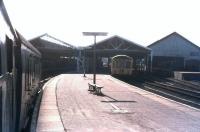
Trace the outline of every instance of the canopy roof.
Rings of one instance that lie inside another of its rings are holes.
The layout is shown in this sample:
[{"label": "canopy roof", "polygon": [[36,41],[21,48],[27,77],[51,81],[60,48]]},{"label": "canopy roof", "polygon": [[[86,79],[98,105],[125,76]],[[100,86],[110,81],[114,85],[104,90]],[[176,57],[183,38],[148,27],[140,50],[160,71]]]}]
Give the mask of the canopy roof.
[{"label": "canopy roof", "polygon": [[29,40],[42,54],[44,58],[58,57],[63,56],[74,56],[74,51],[76,48],[74,46],[63,41],[51,36],[47,34],[43,34],[43,35],[37,37],[30,40]]},{"label": "canopy roof", "polygon": [[[96,43],[96,51],[99,55],[104,56],[112,56],[121,54],[133,56],[138,55],[145,54],[149,54],[151,53],[151,49],[138,44],[126,39],[116,35]],[[87,51],[91,51],[94,47],[94,43],[93,45],[90,45],[87,47],[86,48]]]}]

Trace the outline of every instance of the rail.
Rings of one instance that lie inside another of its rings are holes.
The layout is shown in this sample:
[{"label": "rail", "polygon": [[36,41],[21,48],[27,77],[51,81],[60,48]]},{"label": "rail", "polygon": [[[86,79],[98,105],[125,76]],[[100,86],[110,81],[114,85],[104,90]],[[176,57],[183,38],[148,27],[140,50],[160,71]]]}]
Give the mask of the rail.
[{"label": "rail", "polygon": [[15,124],[14,122],[13,101],[13,95],[14,95],[12,83],[12,75],[8,73],[4,74],[6,75],[0,76],[0,131],[5,132],[11,132],[15,131],[14,128],[15,127],[14,124]]},{"label": "rail", "polygon": [[195,85],[195,83],[190,81],[180,80],[169,78],[167,79],[170,81],[172,81],[179,84],[184,85],[193,89],[195,89],[200,90],[200,84],[196,83]]},{"label": "rail", "polygon": [[139,77],[132,79],[126,79],[122,78],[122,80],[134,85],[135,85],[143,89],[160,95],[177,101],[184,103],[197,108],[200,108],[200,91],[199,87],[194,86],[189,83],[181,83],[175,80],[171,80],[164,78],[160,78],[152,76],[139,76]]}]

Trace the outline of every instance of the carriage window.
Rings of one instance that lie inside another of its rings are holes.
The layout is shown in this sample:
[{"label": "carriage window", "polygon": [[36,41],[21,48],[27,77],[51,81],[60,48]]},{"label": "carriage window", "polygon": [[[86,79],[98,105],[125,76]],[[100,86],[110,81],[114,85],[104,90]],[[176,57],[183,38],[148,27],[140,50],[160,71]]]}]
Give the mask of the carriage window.
[{"label": "carriage window", "polygon": [[12,72],[12,67],[13,63],[12,58],[13,60],[12,56],[13,52],[12,54],[12,44],[13,44],[12,40],[7,37],[9,36],[6,36],[6,44],[7,58],[7,64],[8,70],[7,68],[8,72],[12,73],[10,72]]},{"label": "carriage window", "polygon": [[35,78],[35,74],[36,70],[35,72],[36,66],[36,61],[35,57],[33,57],[32,68],[32,74],[33,78],[32,79],[34,84]]},{"label": "carriage window", "polygon": [[32,56],[30,56],[29,59],[29,89],[31,85],[32,87]]},{"label": "carriage window", "polygon": [[25,55],[25,71],[26,69],[25,74],[26,78],[25,76],[26,82],[25,80],[26,86],[26,90],[29,90],[29,61],[27,55]]},{"label": "carriage window", "polygon": [[0,77],[2,74],[2,67],[1,62],[2,64],[1,59],[1,40],[0,42]]},{"label": "carriage window", "polygon": [[33,84],[34,84],[35,78],[35,64],[36,66],[35,62],[35,58],[33,58],[32,66],[33,64],[32,69],[32,77],[33,75],[32,80]]}]

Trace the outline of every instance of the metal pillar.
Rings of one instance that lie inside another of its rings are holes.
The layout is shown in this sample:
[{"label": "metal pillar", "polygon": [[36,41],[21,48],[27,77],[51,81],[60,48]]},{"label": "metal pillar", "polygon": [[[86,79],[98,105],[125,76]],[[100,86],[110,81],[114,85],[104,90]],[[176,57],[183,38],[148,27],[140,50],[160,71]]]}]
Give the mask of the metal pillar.
[{"label": "metal pillar", "polygon": [[85,72],[85,55],[86,57],[85,52],[85,48],[84,51],[84,57],[83,66],[84,76],[82,77],[86,77]]},{"label": "metal pillar", "polygon": [[93,55],[93,83],[96,84],[96,35],[94,35],[94,42]]},{"label": "metal pillar", "polygon": [[108,34],[105,32],[83,32],[83,35],[88,36],[94,36],[94,40],[93,55],[93,83],[96,84],[96,36],[105,36]]}]

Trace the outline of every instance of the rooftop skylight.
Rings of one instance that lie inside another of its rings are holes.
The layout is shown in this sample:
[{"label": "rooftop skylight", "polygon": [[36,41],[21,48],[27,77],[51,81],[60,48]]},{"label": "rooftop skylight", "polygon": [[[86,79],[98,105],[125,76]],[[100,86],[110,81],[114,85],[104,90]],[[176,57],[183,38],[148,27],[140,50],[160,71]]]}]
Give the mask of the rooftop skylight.
[{"label": "rooftop skylight", "polygon": [[47,41],[60,45],[67,47],[71,47],[70,46],[61,41],[60,41],[49,36],[45,35],[46,36],[43,36],[40,38],[46,41]]}]

